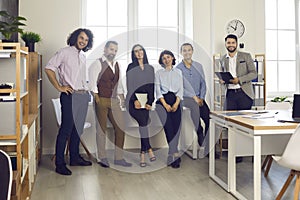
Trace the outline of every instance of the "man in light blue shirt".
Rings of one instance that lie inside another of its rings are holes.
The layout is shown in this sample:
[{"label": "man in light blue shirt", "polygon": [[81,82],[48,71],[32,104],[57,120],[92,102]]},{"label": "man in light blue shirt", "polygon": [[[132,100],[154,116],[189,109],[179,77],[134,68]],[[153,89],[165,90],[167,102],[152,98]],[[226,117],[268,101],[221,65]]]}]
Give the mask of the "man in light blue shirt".
[{"label": "man in light blue shirt", "polygon": [[[205,75],[203,68],[201,64],[197,62],[192,60],[193,50],[193,46],[189,43],[184,43],[181,47],[181,53],[184,59],[176,67],[182,71],[183,79],[184,92],[183,93],[183,106],[190,108],[191,113],[191,117],[193,121],[198,137],[198,143],[200,146],[200,150],[202,155],[199,157],[204,157],[204,149],[203,145],[204,137],[207,135],[209,127],[209,115],[210,111],[208,106],[205,101],[206,89]],[[200,118],[202,119],[205,125],[205,129],[202,127]]]}]

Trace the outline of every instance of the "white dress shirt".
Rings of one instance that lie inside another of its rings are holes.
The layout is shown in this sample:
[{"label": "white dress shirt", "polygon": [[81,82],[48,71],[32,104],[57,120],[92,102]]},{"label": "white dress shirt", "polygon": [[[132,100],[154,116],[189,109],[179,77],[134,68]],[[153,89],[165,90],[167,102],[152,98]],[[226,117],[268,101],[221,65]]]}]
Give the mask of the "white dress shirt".
[{"label": "white dress shirt", "polygon": [[[237,53],[232,57],[230,57],[228,53],[226,57],[229,59],[229,71],[235,79],[235,77],[237,77],[236,67]],[[228,84],[228,89],[236,89],[240,88],[240,85],[238,84]]]}]

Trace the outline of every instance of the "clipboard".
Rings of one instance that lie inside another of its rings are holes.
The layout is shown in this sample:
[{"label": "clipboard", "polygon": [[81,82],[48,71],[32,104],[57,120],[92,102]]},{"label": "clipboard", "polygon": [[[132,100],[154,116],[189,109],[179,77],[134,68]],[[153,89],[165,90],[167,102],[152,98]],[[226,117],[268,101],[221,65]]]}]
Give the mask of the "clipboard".
[{"label": "clipboard", "polygon": [[221,80],[225,81],[225,84],[229,84],[230,82],[229,81],[230,79],[234,79],[230,72],[215,72],[215,73],[219,79],[223,79]]}]

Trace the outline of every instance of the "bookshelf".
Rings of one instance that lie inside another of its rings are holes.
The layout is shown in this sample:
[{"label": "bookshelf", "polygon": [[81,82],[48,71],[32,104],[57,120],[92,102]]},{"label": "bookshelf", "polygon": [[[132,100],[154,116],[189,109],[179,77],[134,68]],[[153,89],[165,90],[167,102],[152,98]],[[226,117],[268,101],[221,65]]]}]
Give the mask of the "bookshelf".
[{"label": "bookshelf", "polygon": [[263,54],[255,54],[254,59],[254,63],[256,67],[257,73],[258,75],[256,79],[252,80],[252,83],[255,97],[254,100],[252,108],[254,110],[261,110],[265,108],[266,102],[266,78],[265,55]]},{"label": "bookshelf", "polygon": [[39,84],[38,80],[42,78],[36,78],[38,75],[32,53],[28,53],[27,47],[21,47],[20,43],[0,43],[0,84],[9,83],[13,87],[9,89],[0,89],[0,115],[1,119],[0,134],[0,148],[9,154],[13,163],[14,177],[11,198],[13,199],[24,200],[29,198],[30,196],[33,184],[35,179],[37,167],[37,145],[40,137],[37,137],[37,129],[41,134],[40,129],[41,125],[39,125],[39,110],[41,107],[39,100],[40,92],[38,92]]},{"label": "bookshelf", "polygon": [[[213,106],[214,111],[220,111],[224,110],[225,94],[226,88],[224,84],[220,84],[219,79],[215,73],[216,72],[221,72],[222,70],[221,58],[221,54],[218,53],[213,55],[213,72],[214,76],[213,81],[213,90],[214,98],[213,96],[214,101]],[[227,150],[226,144],[227,142],[227,130],[221,126],[216,124],[215,126],[215,130],[216,138],[220,138],[219,139],[216,145],[220,154],[220,158],[222,158],[222,152]]]},{"label": "bookshelf", "polygon": [[225,91],[226,89],[224,84],[220,84],[219,79],[215,73],[216,72],[221,72],[222,70],[221,61],[221,54],[214,54],[213,57],[213,65],[214,67],[213,72],[214,76],[213,81],[214,101],[213,107],[215,111],[219,111],[224,110],[225,95]]}]

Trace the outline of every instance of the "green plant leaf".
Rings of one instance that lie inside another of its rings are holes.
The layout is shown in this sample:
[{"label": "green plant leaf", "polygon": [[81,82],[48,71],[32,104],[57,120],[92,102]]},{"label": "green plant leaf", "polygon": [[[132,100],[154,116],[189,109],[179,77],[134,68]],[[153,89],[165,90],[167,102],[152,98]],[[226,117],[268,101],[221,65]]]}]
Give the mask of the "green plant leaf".
[{"label": "green plant leaf", "polygon": [[13,33],[22,33],[23,31],[23,29],[18,27],[21,26],[25,26],[27,25],[20,21],[26,21],[26,18],[21,16],[15,16],[11,15],[6,11],[0,11],[0,16],[2,16],[3,20],[4,21],[0,21],[0,33],[8,40],[10,39]]}]

